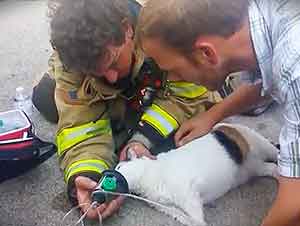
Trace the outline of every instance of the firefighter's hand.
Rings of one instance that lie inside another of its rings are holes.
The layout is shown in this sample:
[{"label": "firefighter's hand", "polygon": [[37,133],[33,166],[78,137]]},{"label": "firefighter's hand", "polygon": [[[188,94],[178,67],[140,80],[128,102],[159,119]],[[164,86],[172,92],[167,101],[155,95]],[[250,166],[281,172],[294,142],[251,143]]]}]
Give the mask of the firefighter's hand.
[{"label": "firefighter's hand", "polygon": [[[89,207],[91,203],[91,194],[97,185],[97,183],[89,178],[87,177],[82,176],[78,176],[75,180],[75,186],[76,186],[78,205],[88,203],[88,205],[83,205],[80,210],[84,213],[85,213]],[[112,202],[106,203],[101,205],[96,208],[91,208],[87,214],[87,218],[92,219],[98,219],[98,210],[101,215],[103,220],[104,219],[112,215],[119,210],[124,200],[124,197],[120,196],[118,196],[118,197],[111,201]]]},{"label": "firefighter's hand", "polygon": [[196,138],[200,137],[209,133],[215,124],[216,123],[207,112],[202,112],[204,113],[199,114],[188,120],[182,123],[182,124],[178,130],[175,135],[175,142],[177,147],[179,147],[189,142],[190,142]]},{"label": "firefighter's hand", "polygon": [[122,149],[122,150],[120,154],[120,161],[124,161],[133,158],[139,158],[143,156],[145,156],[151,159],[156,159],[156,157],[150,153],[150,151],[142,144],[138,142],[132,142],[128,144]]}]

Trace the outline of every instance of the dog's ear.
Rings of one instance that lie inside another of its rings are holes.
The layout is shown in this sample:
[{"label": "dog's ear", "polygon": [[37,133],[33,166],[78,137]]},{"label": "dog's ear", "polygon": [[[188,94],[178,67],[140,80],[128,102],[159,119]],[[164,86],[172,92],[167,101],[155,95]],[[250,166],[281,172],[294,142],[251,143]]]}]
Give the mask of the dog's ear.
[{"label": "dog's ear", "polygon": [[222,125],[220,126],[215,128],[215,130],[223,132],[227,137],[235,142],[239,147],[241,151],[241,155],[242,153],[243,157],[245,157],[247,153],[250,149],[249,143],[248,143],[246,139],[241,133],[239,130],[231,126],[226,125]]}]

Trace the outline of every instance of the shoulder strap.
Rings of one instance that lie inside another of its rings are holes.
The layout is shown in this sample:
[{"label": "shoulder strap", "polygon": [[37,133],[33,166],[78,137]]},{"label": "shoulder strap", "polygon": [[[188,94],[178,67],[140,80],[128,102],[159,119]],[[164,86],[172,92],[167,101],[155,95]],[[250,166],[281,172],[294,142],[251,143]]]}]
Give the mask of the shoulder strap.
[{"label": "shoulder strap", "polygon": [[[29,147],[33,149],[32,153],[34,153],[34,154],[31,158],[22,160],[13,160],[15,159],[7,160],[0,160],[0,183],[8,179],[10,179],[19,176],[24,173],[36,167],[47,160],[48,159],[56,153],[56,146],[52,143],[43,141],[37,137],[35,135],[34,140],[34,141],[31,147]],[[11,151],[13,150],[8,150]]]}]

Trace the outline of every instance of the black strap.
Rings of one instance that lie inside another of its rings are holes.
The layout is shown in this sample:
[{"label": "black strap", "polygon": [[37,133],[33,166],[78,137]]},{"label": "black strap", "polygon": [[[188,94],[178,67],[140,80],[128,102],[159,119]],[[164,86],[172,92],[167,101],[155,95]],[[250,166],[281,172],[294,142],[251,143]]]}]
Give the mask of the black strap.
[{"label": "black strap", "polygon": [[37,147],[39,150],[39,155],[36,162],[39,164],[40,164],[47,160],[51,157],[56,153],[57,149],[56,145],[50,142],[47,142],[43,141],[37,137],[36,138],[38,143]]},{"label": "black strap", "polygon": [[166,138],[163,141],[151,148],[150,152],[152,153],[150,154],[157,155],[161,153],[166,152],[167,152],[171,150],[176,148],[175,140],[174,139],[175,131],[174,131]]},{"label": "black strap", "polygon": [[36,155],[32,156],[32,158],[24,160],[0,160],[0,183],[4,181],[18,176],[36,167],[47,160],[48,159],[55,153],[57,149],[55,145],[52,143],[43,141],[37,137],[34,137],[34,142],[32,146],[36,151],[37,153]]}]

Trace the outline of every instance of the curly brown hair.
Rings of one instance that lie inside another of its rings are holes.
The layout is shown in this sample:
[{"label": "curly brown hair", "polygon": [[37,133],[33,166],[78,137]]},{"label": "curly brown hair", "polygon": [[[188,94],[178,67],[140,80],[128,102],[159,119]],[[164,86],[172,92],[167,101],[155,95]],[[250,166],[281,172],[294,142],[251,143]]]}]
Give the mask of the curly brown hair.
[{"label": "curly brown hair", "polygon": [[53,13],[52,13],[50,25],[51,31],[51,41],[53,46],[58,53],[61,60],[66,69],[82,73],[85,73],[95,71],[98,60],[105,55],[108,51],[106,47],[109,44],[119,46],[125,42],[125,31],[123,25],[124,19],[127,19],[130,23],[132,20],[128,7],[128,2],[125,0],[61,0]]}]

